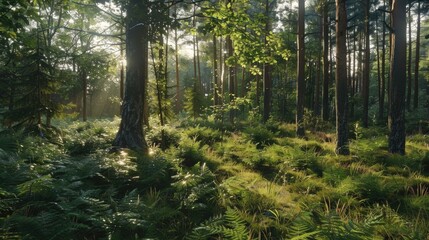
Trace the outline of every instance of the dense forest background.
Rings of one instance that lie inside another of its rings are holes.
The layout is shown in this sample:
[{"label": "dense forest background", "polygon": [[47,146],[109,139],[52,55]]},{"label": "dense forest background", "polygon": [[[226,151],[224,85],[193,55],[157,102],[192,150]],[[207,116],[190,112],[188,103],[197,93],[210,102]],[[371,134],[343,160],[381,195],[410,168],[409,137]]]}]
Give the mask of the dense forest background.
[{"label": "dense forest background", "polygon": [[2,239],[326,239],[427,239],[429,226],[429,2],[422,0],[397,1],[362,0],[356,1],[336,0],[179,0],[161,1],[139,0],[36,0],[2,0],[0,5],[0,235]]}]

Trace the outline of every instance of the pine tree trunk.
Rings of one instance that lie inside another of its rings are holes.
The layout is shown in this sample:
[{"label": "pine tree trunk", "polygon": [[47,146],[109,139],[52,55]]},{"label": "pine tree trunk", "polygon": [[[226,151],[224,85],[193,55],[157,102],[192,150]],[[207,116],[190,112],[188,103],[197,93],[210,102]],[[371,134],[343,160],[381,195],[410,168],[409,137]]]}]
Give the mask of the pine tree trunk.
[{"label": "pine tree trunk", "polygon": [[[175,72],[176,92],[176,104],[175,102],[176,113],[179,113],[181,109],[181,105],[182,101],[181,92],[180,87],[181,89],[180,82],[179,63],[179,58],[178,39],[178,32],[176,27],[174,30],[174,34],[175,54]],[[177,19],[177,4],[175,4],[174,7],[174,15],[176,21]]]},{"label": "pine tree trunk", "polygon": [[413,108],[416,109],[418,108],[419,94],[419,75],[420,55],[420,42],[421,22],[421,4],[420,0],[418,1],[417,18],[417,22],[416,43],[416,47],[415,62],[414,83],[414,95]]},{"label": "pine tree trunk", "polygon": [[[386,72],[386,68],[385,70],[386,64],[386,60],[385,62],[386,54],[386,47],[385,49],[386,43],[386,27],[384,23],[383,22],[382,33],[382,44],[381,57],[381,80],[379,88],[380,89],[379,100],[379,112],[378,116],[380,123],[385,123],[384,111],[385,93],[385,88],[386,78],[385,80]],[[385,14],[383,11],[382,16],[383,14],[383,19],[385,19]],[[383,5],[385,6],[385,1],[383,1]]]},{"label": "pine tree trunk", "polygon": [[297,67],[297,102],[296,125],[296,132],[297,136],[302,137],[306,134],[305,133],[303,122],[304,112],[305,90],[305,47],[304,43],[305,25],[304,19],[305,17],[305,0],[299,0],[298,13],[298,30],[297,41],[298,45],[297,59],[298,62]]},{"label": "pine tree trunk", "polygon": [[408,75],[407,80],[407,87],[406,106],[408,111],[411,111],[411,102],[412,84],[412,80],[413,82],[412,75],[412,37],[411,32],[412,34],[411,27],[412,20],[411,15],[411,3],[408,11],[408,59],[407,63],[408,63],[407,71]]},{"label": "pine tree trunk", "polygon": [[[236,82],[236,71],[235,64],[229,66],[229,101],[232,105],[234,101],[236,96],[236,88],[235,90]],[[227,36],[226,41],[228,52],[228,57],[232,57],[234,53],[233,44],[233,43],[230,36]],[[230,115],[230,120],[231,124],[234,124],[235,114],[235,112],[232,108],[229,113]]]},{"label": "pine tree trunk", "polygon": [[323,6],[324,10],[323,11],[323,83],[322,104],[322,118],[325,122],[329,120],[329,81],[330,83],[329,76],[329,64],[328,60],[329,54],[329,29],[328,14],[328,10],[327,6]]},{"label": "pine tree trunk", "polygon": [[82,101],[83,105],[82,112],[82,119],[83,121],[87,121],[87,96],[88,86],[87,79],[87,75],[85,67],[82,67],[81,75],[82,87]]},{"label": "pine tree trunk", "polygon": [[406,72],[406,65],[404,60],[406,57],[406,21],[403,20],[406,19],[406,1],[398,0],[394,0],[392,3],[392,12],[391,16],[393,32],[392,35],[392,43],[390,77],[391,81],[390,88],[390,97],[389,126],[390,130],[389,141],[389,152],[394,153],[405,154],[405,94]]},{"label": "pine tree trunk", "polygon": [[336,52],[336,121],[337,139],[336,152],[341,155],[349,155],[348,136],[348,122],[347,115],[348,117],[347,74],[347,58],[346,39],[347,19],[346,4],[346,0],[336,0],[336,44],[337,42]]},{"label": "pine tree trunk", "polygon": [[219,93],[218,70],[217,46],[217,40],[215,35],[213,35],[213,77],[213,86],[214,106],[216,106],[220,105]]},{"label": "pine tree trunk", "polygon": [[127,10],[127,14],[128,18],[126,36],[126,49],[127,65],[125,89],[125,93],[123,103],[121,107],[121,115],[122,117],[119,129],[115,139],[112,145],[116,146],[134,149],[147,153],[148,148],[144,137],[143,124],[143,112],[146,89],[145,80],[148,71],[147,58],[147,54],[148,42],[146,34],[148,29],[146,24],[147,12],[147,1],[132,0],[128,3]]},{"label": "pine tree trunk", "polygon": [[[263,71],[264,75],[263,77],[264,95],[264,103],[263,120],[265,123],[269,119],[271,112],[272,89],[272,79],[271,74],[272,67],[270,64],[266,63],[265,62]],[[265,13],[267,17],[267,19],[265,25],[265,44],[268,48],[267,36],[271,30],[271,24],[269,16],[270,16],[269,2],[270,1],[266,0],[265,9]]]},{"label": "pine tree trunk", "polygon": [[369,98],[370,64],[370,49],[369,34],[370,36],[369,29],[370,21],[369,17],[370,1],[366,0],[365,5],[365,26],[364,30],[365,38],[364,63],[363,84],[362,83],[363,89],[362,88],[363,102],[363,114],[362,119],[363,127],[367,128],[368,126],[368,120],[369,102]]},{"label": "pine tree trunk", "polygon": [[377,30],[375,34],[376,38],[376,49],[377,67],[377,77],[378,91],[377,91],[379,102],[381,98],[381,90],[382,86],[381,81],[381,61],[380,50],[379,33],[378,24],[379,26],[378,18],[376,21],[376,28]]}]

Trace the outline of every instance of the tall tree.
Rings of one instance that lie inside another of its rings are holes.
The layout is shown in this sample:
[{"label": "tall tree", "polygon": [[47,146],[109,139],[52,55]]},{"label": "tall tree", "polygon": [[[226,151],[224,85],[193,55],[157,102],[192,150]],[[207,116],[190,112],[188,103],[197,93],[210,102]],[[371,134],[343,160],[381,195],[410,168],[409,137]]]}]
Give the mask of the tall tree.
[{"label": "tall tree", "polygon": [[406,59],[406,20],[406,7],[407,1],[399,0],[393,0],[391,4],[391,17],[392,31],[391,40],[392,38],[391,55],[390,82],[389,121],[390,134],[389,135],[389,152],[394,153],[405,154],[405,100],[406,66],[404,59]]},{"label": "tall tree", "polygon": [[420,0],[418,0],[417,13],[417,18],[416,39],[416,46],[415,61],[414,82],[414,95],[413,108],[417,110],[419,98],[419,76],[420,56],[420,42],[421,22],[421,4]]},{"label": "tall tree", "polygon": [[[266,122],[269,118],[271,112],[272,90],[272,76],[271,78],[272,73],[271,72],[272,68],[271,63],[264,63],[263,69],[264,97],[264,102],[263,121]],[[266,47],[269,44],[267,39],[269,36],[271,29],[270,8],[270,4],[269,0],[265,0],[265,15],[266,19],[265,26],[265,30],[264,43]],[[268,50],[268,54],[270,55],[270,50]],[[269,49],[268,46],[267,49]]]},{"label": "tall tree", "polygon": [[347,58],[346,39],[347,21],[346,0],[336,0],[336,126],[337,136],[336,153],[343,155],[349,155],[348,136],[348,107],[347,74]]},{"label": "tall tree", "polygon": [[370,40],[369,42],[370,36],[369,28],[370,26],[370,14],[369,16],[371,4],[370,6],[370,0],[365,0],[364,7],[365,14],[364,25],[365,44],[364,55],[364,63],[363,72],[362,85],[363,107],[363,115],[362,117],[363,127],[368,127],[368,120],[369,100],[369,92],[370,70]]},{"label": "tall tree", "polygon": [[304,57],[305,51],[304,39],[305,35],[305,0],[299,0],[298,9],[298,19],[297,50],[297,100],[296,107],[297,105],[296,122],[296,132],[297,136],[301,137],[305,135],[305,131],[303,123],[304,112],[305,90],[305,61]]},{"label": "tall tree", "polygon": [[406,102],[406,106],[409,112],[411,109],[411,103],[412,83],[413,82],[412,75],[412,28],[411,30],[412,25],[411,10],[412,4],[409,4],[408,13],[408,56],[407,65],[408,63],[407,70],[408,75],[407,78],[407,91]]},{"label": "tall tree", "polygon": [[327,121],[329,118],[329,84],[330,80],[329,63],[329,31],[328,10],[328,6],[327,1],[324,1],[323,6],[322,14],[323,14],[323,65],[323,82],[322,105],[322,116],[323,120]]},{"label": "tall tree", "polygon": [[[380,123],[384,123],[385,121],[384,112],[385,100],[386,70],[386,32],[385,13],[383,10],[382,15],[382,38],[381,43],[382,47],[381,52],[381,77],[379,87],[379,105],[378,118]],[[383,6],[385,6],[385,0],[383,0]]]},{"label": "tall tree", "polygon": [[143,113],[145,93],[145,76],[148,70],[147,60],[148,56],[148,20],[149,4],[147,0],[130,0],[126,7],[127,14],[126,21],[126,56],[127,60],[126,79],[124,99],[121,108],[121,123],[117,134],[114,140],[113,145],[121,147],[125,147],[140,150],[146,153],[148,148],[145,140],[143,128]]}]

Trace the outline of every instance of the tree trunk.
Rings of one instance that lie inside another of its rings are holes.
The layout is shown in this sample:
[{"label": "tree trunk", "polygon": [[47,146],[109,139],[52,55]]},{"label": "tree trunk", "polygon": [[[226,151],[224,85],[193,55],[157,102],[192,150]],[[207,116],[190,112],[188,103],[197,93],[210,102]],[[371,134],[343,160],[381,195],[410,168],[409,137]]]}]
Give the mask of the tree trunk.
[{"label": "tree trunk", "polygon": [[305,17],[305,0],[299,0],[298,13],[298,27],[297,44],[298,42],[297,50],[298,48],[297,59],[298,62],[297,67],[297,102],[296,125],[296,133],[298,137],[302,137],[305,135],[305,131],[303,123],[304,112],[305,90],[305,47],[304,43],[305,25],[304,19]]},{"label": "tree trunk", "polygon": [[[272,79],[271,74],[272,67],[269,63],[265,63],[263,67],[263,73],[264,73],[263,77],[264,95],[264,103],[263,120],[265,123],[269,119],[271,111],[272,88]],[[269,0],[265,0],[265,14],[267,18],[266,20],[265,27],[265,45],[267,49],[268,47],[267,36],[271,30],[271,21],[269,17],[270,13]]]},{"label": "tree trunk", "polygon": [[406,106],[408,111],[411,111],[411,102],[412,84],[412,80],[413,82],[412,75],[412,37],[411,32],[412,34],[411,27],[412,20],[411,15],[411,3],[408,10],[408,62],[407,60],[408,66],[407,71],[408,75],[407,80],[407,87]]},{"label": "tree trunk", "polygon": [[[234,104],[234,102],[236,95],[236,88],[235,90],[236,83],[235,85],[236,79],[236,69],[235,64],[232,64],[229,68],[229,100],[230,104]],[[226,41],[228,52],[228,57],[233,57],[234,52],[233,43],[230,36],[226,36]],[[230,120],[231,124],[234,124],[235,113],[235,109],[231,109],[229,113],[230,115]]]},{"label": "tree trunk", "polygon": [[87,79],[87,75],[85,67],[81,67],[81,72],[82,90],[82,106],[83,104],[82,113],[82,119],[83,121],[87,121],[87,96],[88,86]]},{"label": "tree trunk", "polygon": [[[125,68],[123,58],[124,60],[124,51],[123,42],[121,38],[120,43],[120,59],[121,63],[120,70],[120,96],[121,102],[124,98],[124,88],[125,78],[124,74]],[[123,26],[120,27],[120,31],[121,37],[123,34]]]},{"label": "tree trunk", "polygon": [[389,141],[389,152],[394,153],[405,154],[405,96],[406,70],[406,65],[404,60],[406,57],[406,21],[403,20],[406,19],[406,1],[400,0],[394,0],[392,3],[392,12],[391,16],[393,32],[392,33],[392,43],[391,60],[390,77],[391,81],[390,88],[390,98],[389,125],[390,130]]},{"label": "tree trunk", "polygon": [[218,67],[217,48],[217,40],[215,35],[213,35],[213,77],[213,89],[214,102],[214,106],[216,106],[220,105],[219,87]]},{"label": "tree trunk", "polygon": [[[378,26],[379,24],[378,19],[377,17],[376,24],[376,28],[377,30],[375,35],[376,37],[376,41],[375,39],[376,45],[376,49],[377,67],[377,79],[378,89],[377,94],[378,92],[378,98],[380,102],[381,96],[381,90],[382,86],[381,81],[381,62],[380,49],[379,34],[379,30]],[[382,44],[384,44],[383,42]],[[380,118],[379,120],[381,120]]]},{"label": "tree trunk", "polygon": [[326,2],[324,7],[323,5],[323,61],[323,82],[322,105],[322,118],[325,122],[329,120],[329,85],[330,79],[329,74],[329,59],[328,61],[329,53],[329,33],[328,10],[327,5]]},{"label": "tree trunk", "polygon": [[369,92],[370,70],[370,41],[369,33],[370,19],[369,12],[370,6],[370,2],[371,1],[367,0],[365,2],[365,25],[364,29],[365,39],[364,44],[365,42],[364,59],[364,68],[363,77],[362,81],[363,81],[362,85],[363,89],[362,88],[363,104],[363,114],[362,119],[363,127],[367,128],[368,126],[368,121],[369,99]]},{"label": "tree trunk", "polygon": [[[175,70],[176,90],[176,104],[175,102],[176,113],[179,113],[181,109],[182,98],[181,96],[180,83],[179,64],[179,58],[178,39],[178,35],[177,26],[174,30],[175,53]],[[174,14],[175,20],[177,17],[177,4],[175,4],[174,10]]]},{"label": "tree trunk", "polygon": [[336,72],[336,123],[337,139],[336,152],[341,155],[349,155],[348,136],[348,122],[347,115],[348,117],[347,74],[347,58],[346,39],[347,19],[346,4],[346,0],[336,0]]},{"label": "tree trunk", "polygon": [[[382,32],[382,40],[381,61],[381,80],[379,88],[380,91],[379,96],[379,112],[378,116],[380,123],[385,123],[384,111],[385,93],[385,88],[386,78],[385,80],[386,72],[386,68],[385,70],[386,62],[385,60],[386,56],[386,47],[385,49],[386,43],[386,24],[383,23]],[[383,11],[382,16],[383,14],[383,19],[385,19],[385,14]],[[385,6],[385,1],[383,1],[383,5]]]},{"label": "tree trunk", "polygon": [[421,22],[421,5],[420,0],[418,1],[417,18],[417,22],[416,43],[416,47],[415,62],[414,83],[414,95],[413,108],[416,109],[418,108],[419,94],[419,75],[420,55],[420,42]]},{"label": "tree trunk", "polygon": [[356,92],[357,80],[357,71],[358,71],[356,54],[357,48],[356,41],[357,31],[356,29],[358,28],[354,28],[353,50],[353,73],[351,81],[351,85],[350,94],[351,102],[349,103],[350,113],[350,118],[352,119],[354,118],[355,110],[355,100],[354,102]]},{"label": "tree trunk", "polygon": [[147,153],[148,148],[144,137],[143,124],[143,114],[144,100],[146,91],[145,78],[148,70],[147,59],[147,55],[148,41],[146,36],[148,28],[146,24],[148,10],[147,1],[132,0],[128,3],[127,10],[126,52],[127,64],[125,90],[124,99],[121,108],[121,115],[122,117],[119,129],[115,139],[112,145],[116,146],[134,149]]}]

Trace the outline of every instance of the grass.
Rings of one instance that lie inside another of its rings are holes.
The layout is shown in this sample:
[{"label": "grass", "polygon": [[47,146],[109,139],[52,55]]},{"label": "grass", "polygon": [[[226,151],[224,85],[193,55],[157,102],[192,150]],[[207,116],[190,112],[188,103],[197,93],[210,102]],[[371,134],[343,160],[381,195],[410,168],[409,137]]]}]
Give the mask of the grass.
[{"label": "grass", "polygon": [[[0,239],[138,239],[146,238],[165,239],[420,239],[427,239],[429,230],[429,153],[429,140],[426,135],[412,135],[407,138],[406,156],[388,154],[386,148],[387,140],[384,129],[368,129],[356,128],[356,138],[350,142],[351,156],[337,156],[333,151],[335,144],[330,133],[308,132],[306,139],[295,138],[293,125],[287,124],[263,125],[253,128],[240,126],[238,130],[220,128],[214,123],[195,125],[190,124],[177,127],[152,128],[148,135],[151,146],[151,156],[142,156],[126,148],[112,154],[108,150],[117,130],[118,119],[87,122],[60,123],[56,130],[40,129],[34,131],[0,135]],[[40,137],[40,131],[48,133]],[[165,139],[161,140],[161,130]]]}]

